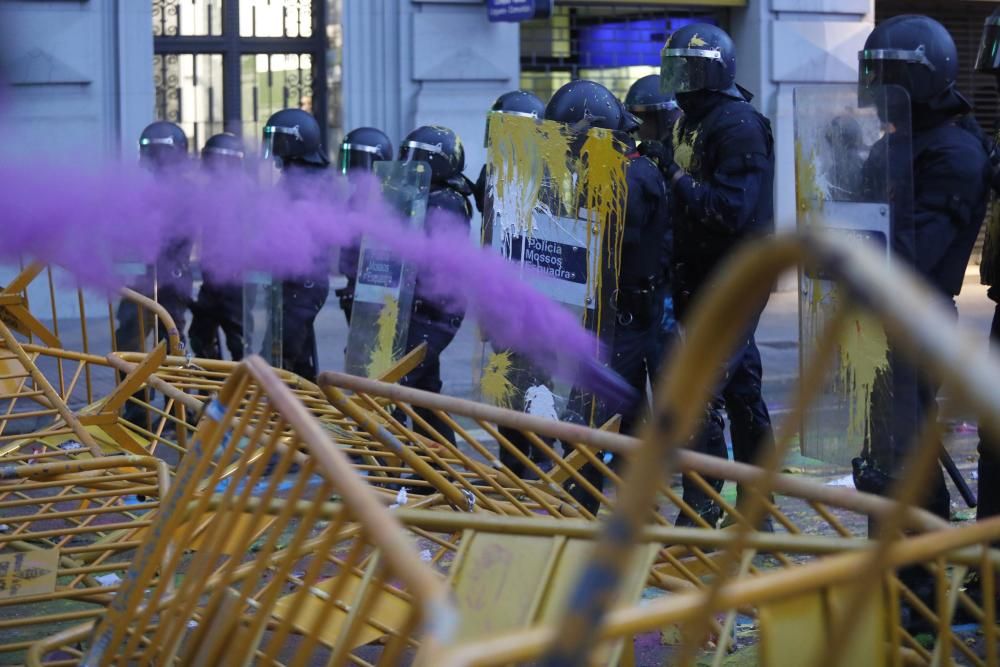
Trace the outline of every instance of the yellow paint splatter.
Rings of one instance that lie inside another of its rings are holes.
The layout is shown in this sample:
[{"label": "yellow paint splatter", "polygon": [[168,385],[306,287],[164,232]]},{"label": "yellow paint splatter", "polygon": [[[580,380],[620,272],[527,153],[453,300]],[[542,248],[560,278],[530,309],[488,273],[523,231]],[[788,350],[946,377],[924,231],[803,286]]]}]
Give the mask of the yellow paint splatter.
[{"label": "yellow paint splatter", "polygon": [[674,159],[677,164],[686,171],[690,172],[694,154],[694,147],[700,135],[700,130],[696,129],[691,132],[684,132],[681,126],[685,123],[679,122],[674,125],[673,131]]},{"label": "yellow paint splatter", "polygon": [[795,144],[796,162],[796,187],[797,207],[800,222],[809,225],[815,224],[815,213],[821,210],[826,197],[823,190],[819,185],[815,149],[807,156],[801,140],[797,140]]},{"label": "yellow paint splatter", "polygon": [[548,181],[559,185],[557,192],[563,193],[565,183],[571,188],[573,181],[569,159],[571,138],[563,125],[550,121],[543,121],[494,112],[489,118],[489,144],[487,148],[488,186],[494,212],[502,228],[518,235],[530,235],[532,230],[533,212],[539,198],[542,186]]},{"label": "yellow paint splatter", "polygon": [[[564,124],[503,114],[491,114],[489,119],[488,188],[499,232],[505,237],[531,236],[533,232],[533,215],[536,210],[546,210],[554,215],[577,219],[582,208],[588,212],[580,236],[585,237],[589,256],[600,257],[615,279],[615,290],[620,269],[627,197],[626,172],[628,161],[624,147],[607,130],[591,129],[584,138],[578,156],[572,148],[581,138]],[[602,294],[605,269],[588,274],[588,292]],[[598,309],[599,330],[601,304]]]},{"label": "yellow paint splatter", "polygon": [[696,33],[696,34],[692,36],[691,40],[689,41],[688,48],[694,48],[708,46],[708,43],[703,39]]},{"label": "yellow paint splatter", "polygon": [[856,318],[848,327],[841,340],[840,357],[839,383],[848,402],[849,411],[848,432],[848,442],[852,444],[859,443],[865,438],[869,423],[871,407],[871,394],[877,376],[888,369],[888,341],[884,330],[878,321],[865,314]]},{"label": "yellow paint splatter", "polygon": [[399,304],[397,299],[391,295],[386,295],[384,305],[379,314],[376,324],[376,334],[375,341],[366,370],[367,376],[371,378],[379,377],[389,370],[396,361],[395,348],[395,343],[399,313]]},{"label": "yellow paint splatter", "polygon": [[510,351],[492,353],[481,378],[480,385],[481,393],[491,404],[507,409],[511,408],[511,401],[518,390],[508,377],[513,365]]}]

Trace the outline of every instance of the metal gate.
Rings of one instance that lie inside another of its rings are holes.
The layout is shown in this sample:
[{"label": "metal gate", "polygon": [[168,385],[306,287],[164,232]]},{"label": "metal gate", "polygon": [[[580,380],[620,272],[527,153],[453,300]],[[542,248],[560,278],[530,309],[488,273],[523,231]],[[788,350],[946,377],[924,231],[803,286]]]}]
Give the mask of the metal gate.
[{"label": "metal gate", "polygon": [[[262,126],[270,114],[285,107],[299,107],[311,112],[319,119],[325,146],[329,128],[339,127],[340,67],[327,68],[332,59],[327,49],[337,49],[341,0],[153,0],[155,114],[158,119],[175,122],[184,129],[194,150],[198,150],[210,135],[225,130],[242,136],[250,143],[260,136]],[[327,31],[335,38],[327,45]]]},{"label": "metal gate", "polygon": [[635,79],[659,71],[661,50],[669,34],[690,22],[705,22],[726,26],[727,10],[707,7],[668,7],[617,3],[608,6],[558,6],[550,19],[522,23],[521,29],[521,87],[546,100],[563,84],[576,79],[590,79],[603,84],[622,99]]}]

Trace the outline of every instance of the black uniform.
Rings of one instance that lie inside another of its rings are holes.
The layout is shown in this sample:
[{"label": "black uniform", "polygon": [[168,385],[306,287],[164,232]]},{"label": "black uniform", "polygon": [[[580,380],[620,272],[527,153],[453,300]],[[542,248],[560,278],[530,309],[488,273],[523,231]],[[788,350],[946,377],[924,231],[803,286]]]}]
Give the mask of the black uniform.
[{"label": "black uniform", "polygon": [[[400,381],[400,385],[438,393],[442,390],[440,355],[456,336],[464,318],[464,307],[454,303],[445,303],[429,294],[418,273],[416,281],[413,309],[408,330],[406,352],[410,352],[422,343],[427,343],[427,351],[423,361]],[[432,186],[427,205],[427,233],[433,233],[434,219],[441,219],[434,213],[442,212],[450,214],[448,221],[459,220],[468,228],[471,224],[472,208],[467,196],[457,190],[447,186]],[[451,442],[455,441],[454,431],[427,409],[417,408],[416,412],[432,429]],[[433,437],[422,428],[415,427],[417,431]]]},{"label": "black uniform", "polygon": [[[987,222],[987,232],[981,268],[982,283],[989,286],[988,296],[996,305],[989,338],[996,349],[1000,349],[1000,128],[997,128],[991,148],[991,160],[993,171],[992,189],[993,195]],[[981,432],[979,447],[979,480],[977,518],[982,519],[1000,515],[1000,442],[993,442],[985,432]],[[1000,9],[996,9],[985,25],[976,66],[977,71],[986,74],[994,74],[1000,87]]]},{"label": "black uniform", "polygon": [[[683,323],[693,304],[721,262],[746,240],[773,232],[773,190],[774,168],[773,139],[769,122],[744,99],[736,99],[726,93],[704,92],[678,96],[686,115],[676,125],[674,135],[675,153],[679,166],[689,172],[676,180],[673,190],[676,203],[674,218],[674,301],[678,318]],[[727,363],[721,387],[708,410],[705,427],[695,447],[715,456],[727,459],[722,406],[730,417],[734,459],[749,463],[758,458],[760,446],[771,446],[771,421],[762,393],[762,364],[754,336],[757,320],[748,327],[742,344]],[[685,478],[685,497],[700,506],[706,503],[702,492]]]},{"label": "black uniform", "polygon": [[[623,243],[611,368],[625,379],[640,396],[645,394],[647,381],[653,382],[661,360],[660,332],[663,314],[664,294],[670,263],[668,239],[670,227],[669,202],[664,178],[654,163],[636,153],[632,155],[626,174],[628,197]],[[631,414],[622,415],[621,432],[633,433],[640,406],[636,406]]]},{"label": "black uniform", "polygon": [[[914,199],[911,213],[903,206],[903,215],[912,216],[912,221],[896,219],[897,228],[914,230],[915,243],[908,258],[913,268],[954,307],[954,297],[960,292],[969,260],[985,214],[989,185],[988,159],[981,131],[972,116],[955,114],[960,108],[935,111],[916,105],[914,109],[914,129],[912,134]],[[872,393],[872,406],[868,445],[871,461],[877,470],[886,475],[884,485],[901,467],[929,413],[936,410],[937,383],[921,376],[894,348],[890,347],[890,372],[877,377]],[[941,469],[936,467],[926,507],[946,519],[950,517],[950,499]],[[885,167],[880,162],[885,153],[877,144],[865,166],[865,182],[871,182],[871,173],[886,173]],[[882,492],[886,490],[872,487],[865,490]],[[907,137],[893,137],[895,142]]]},{"label": "black uniform", "polygon": [[243,325],[243,286],[227,284],[214,280],[206,273],[196,300],[191,306],[192,318],[189,335],[192,352],[197,358],[222,359],[220,331],[224,334],[227,348],[233,361],[239,361],[243,358],[245,345]]},{"label": "black uniform", "polygon": [[[149,298],[156,297],[156,301],[167,310],[174,321],[183,344],[186,319],[186,312],[192,299],[193,281],[190,264],[191,242],[181,240],[173,243],[158,256],[155,266],[155,274],[152,268],[136,283],[131,288]],[[123,298],[119,303],[116,314],[118,325],[115,334],[118,349],[124,351],[141,351],[144,340],[156,325],[155,316],[147,311],[142,313],[141,323],[138,304]],[[159,338],[165,339],[168,333],[159,326]]]}]

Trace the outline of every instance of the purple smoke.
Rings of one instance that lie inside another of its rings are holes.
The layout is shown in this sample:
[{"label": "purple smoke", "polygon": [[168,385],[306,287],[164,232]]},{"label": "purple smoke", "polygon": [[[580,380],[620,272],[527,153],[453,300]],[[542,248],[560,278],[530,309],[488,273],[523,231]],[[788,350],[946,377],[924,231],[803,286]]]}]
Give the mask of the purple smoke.
[{"label": "purple smoke", "polygon": [[389,247],[403,259],[416,265],[428,287],[444,298],[462,302],[496,344],[518,350],[549,371],[580,378],[594,376],[578,370],[593,357],[598,344],[571,313],[521,280],[513,266],[490,250],[474,247],[466,230],[438,224],[431,235],[405,228],[398,215],[383,202],[374,179],[358,182],[350,198],[343,183],[336,187],[331,176],[313,184],[312,197],[293,197],[283,188],[261,188],[249,178],[211,176],[199,171],[171,179],[153,176],[137,168],[119,166],[92,173],[48,165],[0,166],[0,196],[3,202],[0,261],[15,261],[24,256],[66,268],[83,286],[111,290],[124,282],[116,267],[117,262],[153,262],[162,249],[178,239],[199,239],[201,265],[218,278],[235,281],[250,271],[263,271],[282,278],[304,275],[334,247],[349,245],[365,233]]}]

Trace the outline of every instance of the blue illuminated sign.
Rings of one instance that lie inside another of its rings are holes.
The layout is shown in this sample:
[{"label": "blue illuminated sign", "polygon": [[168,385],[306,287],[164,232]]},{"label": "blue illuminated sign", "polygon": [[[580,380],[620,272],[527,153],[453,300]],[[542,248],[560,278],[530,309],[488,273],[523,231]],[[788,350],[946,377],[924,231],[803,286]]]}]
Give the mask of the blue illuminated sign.
[{"label": "blue illuminated sign", "polygon": [[698,22],[714,22],[708,17],[671,17],[659,19],[648,19],[580,26],[578,30],[578,46],[580,66],[586,68],[637,66],[659,66],[661,50],[668,36],[685,25]]},{"label": "blue illuminated sign", "polygon": [[488,18],[490,22],[517,22],[551,17],[554,0],[487,0]]}]

